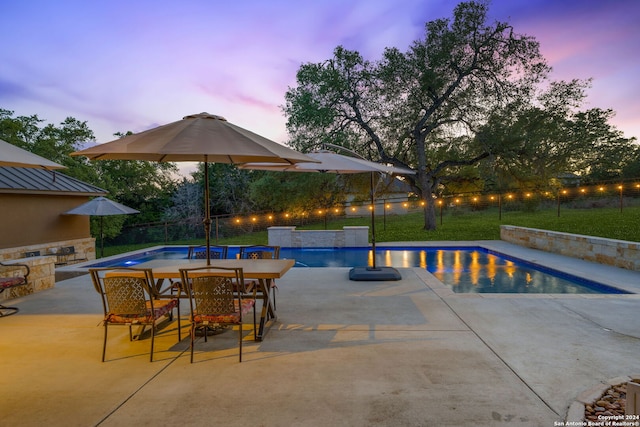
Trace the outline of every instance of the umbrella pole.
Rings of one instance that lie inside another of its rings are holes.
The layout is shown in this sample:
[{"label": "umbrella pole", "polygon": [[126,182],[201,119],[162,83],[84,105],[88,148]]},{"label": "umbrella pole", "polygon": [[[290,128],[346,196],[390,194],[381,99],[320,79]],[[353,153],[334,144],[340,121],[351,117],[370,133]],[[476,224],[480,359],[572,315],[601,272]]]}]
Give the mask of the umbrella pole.
[{"label": "umbrella pole", "polygon": [[210,237],[211,223],[209,207],[209,180],[208,165],[207,156],[205,156],[204,168],[204,172],[205,178],[204,180],[205,218],[203,222],[204,224],[206,244],[206,252],[207,266],[209,266],[211,262],[210,253]]},{"label": "umbrella pole", "polygon": [[353,267],[349,273],[349,279],[356,281],[380,281],[401,280],[401,276],[397,269],[390,267],[377,267],[376,262],[376,244],[375,221],[374,173],[372,170],[370,179],[371,183],[371,224],[372,238],[371,236],[373,258],[372,267]]},{"label": "umbrella pole", "polygon": [[103,216],[100,216],[100,233],[101,251],[101,258],[105,257],[104,256],[104,246],[103,227]]},{"label": "umbrella pole", "polygon": [[372,248],[373,258],[372,269],[375,270],[376,268],[376,243],[375,220],[375,209],[374,186],[374,172],[371,172],[370,175],[371,199],[371,222],[372,238],[371,236],[372,244]]}]

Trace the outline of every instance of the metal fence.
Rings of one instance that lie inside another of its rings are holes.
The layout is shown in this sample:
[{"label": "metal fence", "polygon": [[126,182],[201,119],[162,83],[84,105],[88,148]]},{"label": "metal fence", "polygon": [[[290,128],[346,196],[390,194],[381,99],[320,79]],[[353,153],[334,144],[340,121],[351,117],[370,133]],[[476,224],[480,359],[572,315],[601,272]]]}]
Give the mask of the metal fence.
[{"label": "metal fence", "polygon": [[445,196],[436,200],[436,205],[441,217],[445,211],[454,214],[458,211],[469,210],[483,210],[491,208],[496,208],[499,218],[504,212],[515,211],[532,211],[554,209],[560,217],[564,209],[615,208],[622,212],[626,206],[635,206],[640,204],[640,180],[631,180],[625,182],[596,184],[592,185],[574,186],[551,189],[525,191],[519,190],[482,194],[472,193]]},{"label": "metal fence", "polygon": [[[491,193],[466,193],[442,196],[434,200],[441,224],[445,215],[451,215],[471,211],[494,209],[500,218],[504,213],[512,211],[533,211],[554,209],[560,217],[564,209],[614,208],[623,211],[625,207],[640,205],[640,179],[621,182],[582,186],[576,186],[534,191],[517,190]],[[376,200],[373,207],[370,201],[355,202],[307,212],[288,213],[258,212],[249,214],[213,216],[211,241],[216,243],[219,239],[234,237],[258,231],[263,231],[272,226],[294,226],[298,227],[311,224],[325,224],[332,220],[357,217],[368,217],[374,208],[378,218],[385,218],[390,213],[396,215],[423,210],[424,201],[413,199],[398,200],[383,198]],[[205,238],[201,216],[179,220],[141,224],[124,228],[118,237],[105,240],[105,246],[144,244],[166,244]]]},{"label": "metal fence", "polygon": [[[138,224],[133,226],[123,228],[122,232],[117,237],[105,240],[105,246],[131,245],[147,243],[166,244],[192,240],[205,240],[203,221],[203,217],[192,217],[180,220]],[[223,238],[228,238],[264,230],[271,226],[282,225],[301,226],[313,222],[322,220],[303,214],[284,214],[256,213],[249,215],[228,215],[212,217],[211,238],[212,244]]]}]

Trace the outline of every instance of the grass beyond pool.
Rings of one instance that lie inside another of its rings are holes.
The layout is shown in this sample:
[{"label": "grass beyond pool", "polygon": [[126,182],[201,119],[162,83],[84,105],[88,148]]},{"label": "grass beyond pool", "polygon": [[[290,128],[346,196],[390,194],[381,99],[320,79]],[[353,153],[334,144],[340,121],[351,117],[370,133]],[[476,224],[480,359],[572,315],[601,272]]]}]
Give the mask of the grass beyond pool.
[{"label": "grass beyond pool", "polygon": [[[376,251],[376,265],[400,268],[420,267],[427,270],[456,293],[520,293],[551,294],[624,294],[628,292],[589,280],[548,268],[480,247],[397,247],[378,247]],[[370,248],[281,248],[280,259],[296,259],[295,267],[345,267],[372,266],[373,254]],[[186,259],[188,250],[187,246],[167,246],[111,258],[87,264],[83,264],[82,268],[101,267],[128,267],[138,266],[148,261],[163,259]],[[228,257],[235,258],[239,252],[239,247],[230,246]]]}]

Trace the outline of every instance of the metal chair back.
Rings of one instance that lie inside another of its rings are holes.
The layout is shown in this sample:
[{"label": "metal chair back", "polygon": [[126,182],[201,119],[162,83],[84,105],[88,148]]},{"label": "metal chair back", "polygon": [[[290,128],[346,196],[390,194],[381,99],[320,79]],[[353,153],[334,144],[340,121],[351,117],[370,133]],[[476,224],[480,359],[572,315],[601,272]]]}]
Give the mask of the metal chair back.
[{"label": "metal chair back", "polygon": [[178,341],[181,341],[180,321],[179,294],[161,298],[155,291],[153,274],[151,269],[126,268],[101,268],[89,270],[95,290],[101,295],[104,314],[103,322],[104,328],[104,336],[102,361],[105,362],[108,327],[114,325],[129,326],[129,340],[133,340],[132,326],[141,326],[140,336],[146,326],[151,326],[151,342],[150,361],[153,361],[153,356],[156,328],[156,321],[165,316],[173,320],[173,309],[177,307],[178,317]]},{"label": "metal chair back", "polygon": [[189,299],[191,313],[190,317],[191,325],[191,362],[193,363],[194,346],[196,331],[201,329],[204,333],[204,340],[207,341],[207,331],[216,325],[224,326],[231,325],[238,325],[239,335],[239,361],[242,362],[242,344],[244,316],[252,307],[253,311],[254,336],[256,331],[255,292],[252,298],[246,295],[244,287],[244,278],[242,268],[225,268],[201,267],[197,268],[180,270],[182,282],[185,286]]},{"label": "metal chair back", "polygon": [[[210,255],[211,259],[227,259],[228,250],[228,246],[219,246],[213,245],[209,247],[210,249]],[[206,259],[206,245],[199,246],[189,246],[188,259]]]}]

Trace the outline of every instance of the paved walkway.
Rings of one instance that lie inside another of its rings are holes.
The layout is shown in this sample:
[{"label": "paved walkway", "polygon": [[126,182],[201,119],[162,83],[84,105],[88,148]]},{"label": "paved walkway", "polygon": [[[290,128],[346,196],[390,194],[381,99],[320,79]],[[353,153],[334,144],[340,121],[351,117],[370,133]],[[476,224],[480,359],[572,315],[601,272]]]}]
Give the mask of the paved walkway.
[{"label": "paved walkway", "polygon": [[[247,330],[243,364],[237,362],[237,334],[227,332],[197,344],[196,363],[189,364],[187,327],[179,344],[175,322],[163,326],[156,342],[156,362],[148,362],[149,339],[129,343],[126,328],[111,328],[106,363],[99,362],[102,344],[101,305],[87,275],[59,282],[54,289],[11,301],[22,310],[16,315],[0,320],[0,357],[4,392],[0,401],[1,425],[32,426],[214,425],[303,426],[490,426],[499,425],[550,426],[565,419],[569,407],[581,393],[614,378],[640,373],[640,295],[490,295],[454,294],[427,272],[418,268],[400,269],[403,280],[395,282],[349,282],[347,268],[295,268],[278,281],[277,303],[279,318],[262,343],[255,342]],[[482,242],[486,246],[548,265],[585,273],[593,278],[640,292],[640,273],[605,267],[496,242]]]}]

